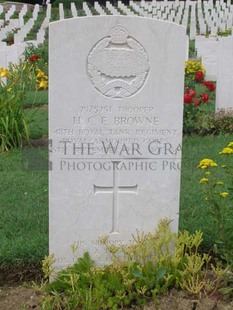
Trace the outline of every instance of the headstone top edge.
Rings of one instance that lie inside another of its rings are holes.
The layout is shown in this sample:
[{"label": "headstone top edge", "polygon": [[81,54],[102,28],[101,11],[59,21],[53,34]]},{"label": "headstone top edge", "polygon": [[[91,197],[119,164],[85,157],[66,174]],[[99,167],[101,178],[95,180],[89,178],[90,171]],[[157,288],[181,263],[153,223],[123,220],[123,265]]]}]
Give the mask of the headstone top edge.
[{"label": "headstone top edge", "polygon": [[58,24],[73,22],[75,20],[79,21],[84,20],[99,20],[97,19],[105,20],[109,19],[122,20],[126,19],[125,20],[129,19],[134,20],[140,20],[145,21],[145,22],[149,20],[153,21],[153,23],[165,24],[170,25],[168,24],[172,25],[178,29],[179,28],[184,30],[182,31],[186,33],[186,27],[182,25],[170,21],[164,20],[160,20],[149,17],[138,16],[134,16],[114,15],[100,15],[98,16],[90,16],[74,17],[62,20],[54,21],[49,23],[49,28],[53,27]]}]

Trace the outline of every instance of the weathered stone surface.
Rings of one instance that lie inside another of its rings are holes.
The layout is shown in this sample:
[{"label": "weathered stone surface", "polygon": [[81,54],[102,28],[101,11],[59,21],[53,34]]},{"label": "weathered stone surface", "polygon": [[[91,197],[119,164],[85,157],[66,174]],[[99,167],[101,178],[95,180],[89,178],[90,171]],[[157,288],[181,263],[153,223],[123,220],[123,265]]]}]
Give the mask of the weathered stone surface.
[{"label": "weathered stone surface", "polygon": [[[56,258],[56,267],[63,268],[73,262],[75,255],[80,256],[87,250],[99,265],[109,261],[105,250],[99,242],[99,237],[107,235],[111,244],[124,244],[130,242],[135,231],[152,231],[161,218],[168,217],[172,220],[172,229],[176,231],[178,227],[180,171],[185,47],[186,43],[185,30],[182,26],[145,18],[117,16],[102,16],[68,20],[52,23],[50,27],[50,98],[49,109],[52,169],[50,173],[50,253],[54,253]],[[76,254],[72,253],[71,244],[78,248]],[[104,55],[104,63],[101,58],[100,54]]]}]

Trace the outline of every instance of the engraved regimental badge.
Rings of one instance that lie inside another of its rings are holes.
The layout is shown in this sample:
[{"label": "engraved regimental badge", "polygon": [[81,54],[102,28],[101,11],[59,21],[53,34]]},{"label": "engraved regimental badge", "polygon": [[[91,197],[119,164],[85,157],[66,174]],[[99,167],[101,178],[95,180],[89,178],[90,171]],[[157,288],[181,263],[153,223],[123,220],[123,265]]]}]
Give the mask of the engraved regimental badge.
[{"label": "engraved regimental badge", "polygon": [[89,54],[87,61],[87,71],[93,85],[99,92],[108,97],[115,98],[127,98],[138,92],[145,83],[149,70],[149,65],[148,56],[142,45],[129,35],[126,29],[120,25],[113,28],[109,36],[102,39],[93,47]]}]

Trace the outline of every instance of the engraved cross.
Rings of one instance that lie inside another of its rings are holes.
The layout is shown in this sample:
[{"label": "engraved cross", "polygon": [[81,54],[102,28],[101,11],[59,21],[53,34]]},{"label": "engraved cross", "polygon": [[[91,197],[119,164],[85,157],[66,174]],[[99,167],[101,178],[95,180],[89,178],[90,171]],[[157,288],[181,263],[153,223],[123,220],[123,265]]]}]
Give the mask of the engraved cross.
[{"label": "engraved cross", "polygon": [[119,177],[118,172],[119,171],[114,168],[121,162],[113,162],[113,186],[98,186],[94,184],[94,194],[105,193],[109,193],[113,194],[112,205],[112,229],[110,233],[115,234],[119,233],[118,228],[118,193],[122,193],[137,194],[137,190],[138,184],[133,186],[119,186],[119,182],[118,181]]}]

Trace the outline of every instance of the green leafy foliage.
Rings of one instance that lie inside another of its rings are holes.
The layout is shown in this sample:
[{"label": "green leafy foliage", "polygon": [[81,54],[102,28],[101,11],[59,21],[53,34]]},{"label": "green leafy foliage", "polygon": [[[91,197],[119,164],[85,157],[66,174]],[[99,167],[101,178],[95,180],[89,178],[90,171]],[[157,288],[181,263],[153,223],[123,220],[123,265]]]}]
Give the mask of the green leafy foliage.
[{"label": "green leafy foliage", "polygon": [[18,28],[16,28],[14,29],[6,34],[6,39],[5,37],[2,41],[7,43],[7,45],[11,45],[14,44],[14,34],[18,32],[17,31],[20,29]]},{"label": "green leafy foliage", "polygon": [[28,124],[24,112],[23,107],[23,103],[25,98],[26,88],[33,80],[31,72],[31,67],[26,65],[22,62],[17,66],[12,66],[8,69],[1,68],[0,93],[0,152],[7,151],[11,150],[13,148],[22,146],[22,141],[29,138]]},{"label": "green leafy foliage", "polygon": [[225,31],[219,30],[221,29],[218,29],[217,34],[219,36],[226,37],[231,35],[232,33],[232,29],[226,29]]},{"label": "green leafy foliage", "polygon": [[[137,232],[133,239],[135,241],[127,245],[114,246],[109,243],[107,237],[101,237],[100,242],[105,245],[111,256],[113,263],[102,268],[96,266],[87,252],[83,257],[78,259],[77,263],[65,270],[60,272],[55,281],[47,285],[45,288],[46,293],[42,301],[42,309],[90,309],[94,310],[103,309],[117,309],[133,305],[142,306],[152,299],[156,300],[159,293],[163,292],[172,287],[182,287],[193,294],[199,295],[202,291],[211,292],[216,289],[218,281],[222,274],[217,273],[211,287],[206,279],[206,270],[209,260],[209,255],[199,255],[198,249],[202,241],[202,233],[198,230],[194,235],[190,235],[187,231],[178,234],[172,233],[169,227],[170,221],[165,219],[159,223],[158,229],[153,232],[145,234]],[[45,260],[49,261],[48,256]]]},{"label": "green leafy foliage", "polygon": [[205,113],[200,117],[197,120],[195,127],[194,134],[195,132],[200,135],[204,135],[213,134],[217,135],[226,134],[232,134],[233,130],[233,112],[227,112],[223,110],[216,113],[209,111],[209,113]]},{"label": "green leafy foliage", "polygon": [[29,123],[33,120],[35,113],[23,109],[26,104],[28,99],[28,94],[33,94],[30,98],[32,108],[36,100],[37,90],[43,89],[43,90],[47,89],[48,83],[48,78],[46,74],[48,67],[46,60],[48,57],[47,45],[42,45],[37,48],[30,44],[25,51],[25,60],[20,60],[19,64],[10,64],[8,68],[0,68],[0,152],[10,151],[14,148],[21,147],[24,140],[29,140]]},{"label": "green leafy foliage", "polygon": [[41,58],[37,61],[37,67],[47,74],[48,74],[48,41],[46,40],[43,44],[39,44],[36,48],[34,44],[28,43],[26,48],[24,52],[25,60],[28,61],[33,55],[37,55]]}]

